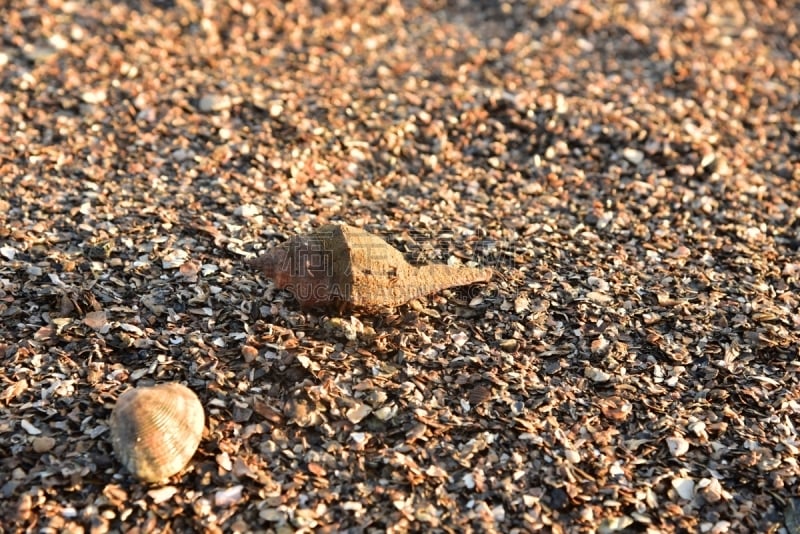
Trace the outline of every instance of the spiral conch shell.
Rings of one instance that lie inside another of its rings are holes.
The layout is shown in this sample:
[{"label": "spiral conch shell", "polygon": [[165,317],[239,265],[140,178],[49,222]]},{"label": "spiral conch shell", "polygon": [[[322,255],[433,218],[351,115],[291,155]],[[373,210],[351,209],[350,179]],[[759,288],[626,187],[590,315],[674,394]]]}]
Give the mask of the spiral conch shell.
[{"label": "spiral conch shell", "polygon": [[382,239],[359,228],[343,224],[327,224],[308,234],[296,236],[269,250],[261,256],[249,261],[249,265],[273,280],[278,288],[289,290],[304,308],[332,307],[341,309],[358,308],[369,310],[399,306],[409,301],[447,288],[489,281],[493,274],[492,269],[434,264],[415,266],[408,263],[401,252]]},{"label": "spiral conch shell", "polygon": [[148,387],[142,387],[129,390],[120,396],[112,412],[110,420],[111,442],[116,456],[129,472],[145,482],[160,482],[181,471],[189,462],[198,448],[202,436],[205,419],[203,407],[195,393],[185,386],[177,383],[169,383]]}]

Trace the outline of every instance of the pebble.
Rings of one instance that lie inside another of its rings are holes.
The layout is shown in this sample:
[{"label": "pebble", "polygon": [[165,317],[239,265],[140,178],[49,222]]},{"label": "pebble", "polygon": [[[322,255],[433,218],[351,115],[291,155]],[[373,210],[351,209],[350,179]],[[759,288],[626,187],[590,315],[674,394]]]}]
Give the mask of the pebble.
[{"label": "pebble", "polygon": [[232,106],[232,100],[228,95],[211,93],[213,94],[204,94],[200,99],[198,105],[199,110],[206,113],[222,111],[228,109]]},{"label": "pebble", "polygon": [[90,104],[99,104],[105,102],[107,99],[107,93],[105,89],[95,89],[86,91],[81,94],[81,98],[85,103]]}]

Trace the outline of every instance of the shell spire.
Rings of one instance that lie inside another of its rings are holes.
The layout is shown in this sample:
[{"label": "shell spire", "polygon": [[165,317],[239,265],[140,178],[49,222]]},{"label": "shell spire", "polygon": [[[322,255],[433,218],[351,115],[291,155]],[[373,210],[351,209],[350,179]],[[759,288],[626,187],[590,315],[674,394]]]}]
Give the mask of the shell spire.
[{"label": "shell spire", "polygon": [[492,269],[436,264],[420,266],[409,265],[402,253],[380,238],[361,229],[343,224],[328,224],[311,233],[294,237],[268,251],[263,255],[248,262],[251,267],[261,271],[275,282],[276,287],[290,291],[304,308],[333,306],[341,309],[348,308],[375,309],[398,306],[412,300],[447,288],[489,281],[493,273]]}]

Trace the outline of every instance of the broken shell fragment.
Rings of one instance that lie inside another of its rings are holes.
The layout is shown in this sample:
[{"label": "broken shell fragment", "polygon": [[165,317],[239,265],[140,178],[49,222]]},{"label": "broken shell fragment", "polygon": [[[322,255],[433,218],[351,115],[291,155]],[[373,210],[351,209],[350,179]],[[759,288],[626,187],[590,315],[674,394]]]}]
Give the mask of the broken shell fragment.
[{"label": "broken shell fragment", "polygon": [[116,456],[129,472],[145,482],[160,482],[181,471],[190,461],[198,447],[201,439],[205,420],[203,407],[195,393],[181,384],[169,383],[150,387],[144,387],[128,390],[120,396],[112,412],[110,420],[111,442]]},{"label": "broken shell fragment", "polygon": [[309,234],[296,236],[268,251],[263,255],[250,261],[249,265],[273,280],[279,289],[288,289],[305,308],[333,306],[342,310],[348,308],[377,309],[395,307],[417,298],[448,288],[489,281],[493,273],[492,269],[436,264],[417,266],[409,264],[401,253],[379,237],[358,228],[343,224],[328,224]]}]

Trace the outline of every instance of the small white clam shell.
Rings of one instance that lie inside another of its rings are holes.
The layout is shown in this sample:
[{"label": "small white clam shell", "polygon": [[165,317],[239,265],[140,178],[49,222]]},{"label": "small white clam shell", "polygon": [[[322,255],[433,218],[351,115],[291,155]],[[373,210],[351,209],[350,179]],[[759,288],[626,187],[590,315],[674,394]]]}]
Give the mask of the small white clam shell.
[{"label": "small white clam shell", "polygon": [[177,383],[169,383],[150,387],[144,387],[128,390],[120,396],[112,412],[110,420],[111,442],[116,456],[129,472],[145,482],[160,482],[183,470],[195,453],[200,443],[205,421],[204,411],[199,399],[189,388]]}]

